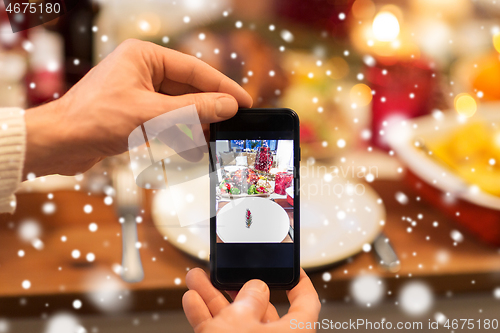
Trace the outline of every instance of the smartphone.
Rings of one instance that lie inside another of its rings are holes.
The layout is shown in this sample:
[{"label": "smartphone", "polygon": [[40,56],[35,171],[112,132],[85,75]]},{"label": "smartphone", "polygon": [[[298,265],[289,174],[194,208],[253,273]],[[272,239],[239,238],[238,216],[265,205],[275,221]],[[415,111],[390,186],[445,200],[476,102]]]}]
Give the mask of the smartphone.
[{"label": "smartphone", "polygon": [[299,165],[300,161],[299,118],[293,110],[284,108],[270,109],[240,109],[234,117],[228,120],[212,124],[210,128],[210,208],[211,212],[210,229],[211,251],[210,255],[211,279],[214,286],[224,290],[239,290],[247,280],[260,279],[267,283],[270,288],[279,289],[291,289],[298,283],[300,272],[300,220]]}]

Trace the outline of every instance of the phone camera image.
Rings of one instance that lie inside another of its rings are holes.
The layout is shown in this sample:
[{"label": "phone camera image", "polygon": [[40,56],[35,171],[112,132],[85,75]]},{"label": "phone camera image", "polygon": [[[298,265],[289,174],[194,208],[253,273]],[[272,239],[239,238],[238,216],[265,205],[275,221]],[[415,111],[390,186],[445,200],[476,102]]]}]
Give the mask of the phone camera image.
[{"label": "phone camera image", "polygon": [[240,109],[234,117],[225,121],[211,125],[210,133],[211,169],[210,175],[211,219],[210,223],[211,263],[211,280],[219,289],[238,290],[247,280],[260,279],[267,283],[271,289],[290,289],[298,282],[300,263],[300,219],[299,162],[300,158],[299,139],[299,119],[291,109]]},{"label": "phone camera image", "polygon": [[216,140],[216,150],[218,165],[218,182],[216,186],[216,193],[217,243],[293,243],[294,237],[294,228],[293,185],[294,173],[293,140]]}]

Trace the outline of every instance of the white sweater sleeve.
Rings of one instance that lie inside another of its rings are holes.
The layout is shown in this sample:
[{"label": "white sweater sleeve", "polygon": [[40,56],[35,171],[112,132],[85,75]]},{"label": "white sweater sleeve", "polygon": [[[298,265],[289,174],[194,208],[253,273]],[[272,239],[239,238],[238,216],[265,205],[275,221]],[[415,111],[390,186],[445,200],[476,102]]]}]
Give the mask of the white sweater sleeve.
[{"label": "white sweater sleeve", "polygon": [[26,132],[24,118],[24,110],[17,108],[0,108],[0,213],[13,213],[16,206],[16,200],[14,194],[18,187],[21,181],[22,173],[24,162],[26,146]]}]

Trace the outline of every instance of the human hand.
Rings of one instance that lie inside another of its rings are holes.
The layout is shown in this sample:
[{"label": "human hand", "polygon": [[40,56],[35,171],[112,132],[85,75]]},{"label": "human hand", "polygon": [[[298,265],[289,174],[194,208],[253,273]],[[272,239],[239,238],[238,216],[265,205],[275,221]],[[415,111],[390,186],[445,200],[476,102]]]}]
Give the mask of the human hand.
[{"label": "human hand", "polygon": [[295,319],[299,322],[312,322],[317,321],[321,305],[317,294],[311,282],[305,272],[301,269],[300,280],[296,287],[286,293],[291,304],[288,313],[280,318],[275,308],[269,301],[269,288],[265,283],[259,280],[252,280],[246,283],[238,293],[231,304],[225,298],[220,291],[213,287],[207,274],[201,268],[196,268],[189,271],[186,277],[186,282],[189,289],[184,295],[182,301],[184,310],[187,318],[196,333],[227,332],[271,332],[276,333],[292,331],[291,321]]},{"label": "human hand", "polygon": [[121,153],[128,149],[128,135],[137,127],[152,118],[184,106],[195,104],[201,123],[218,122],[232,117],[237,111],[238,106],[250,108],[253,99],[238,84],[197,58],[147,42],[135,40],[127,40],[93,69],[61,98],[45,105],[26,111],[25,117],[27,136],[27,148],[23,174],[23,180],[29,172],[39,176],[51,174],[73,175],[85,171],[105,157]]}]

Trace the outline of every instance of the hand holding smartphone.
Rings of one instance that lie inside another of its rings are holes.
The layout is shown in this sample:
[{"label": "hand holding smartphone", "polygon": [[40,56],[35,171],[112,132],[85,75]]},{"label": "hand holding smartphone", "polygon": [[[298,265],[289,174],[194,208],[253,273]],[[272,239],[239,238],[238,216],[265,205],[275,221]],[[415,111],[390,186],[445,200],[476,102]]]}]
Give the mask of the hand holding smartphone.
[{"label": "hand holding smartphone", "polygon": [[236,290],[242,287],[244,283],[252,279],[259,279],[267,283],[270,288],[279,289],[291,289],[297,284],[300,274],[300,219],[299,166],[300,157],[299,138],[299,120],[296,113],[289,109],[240,109],[234,117],[222,122],[211,124],[210,133],[211,164],[210,181],[211,214],[210,231],[211,252],[210,256],[211,276],[212,283],[219,289]]}]

